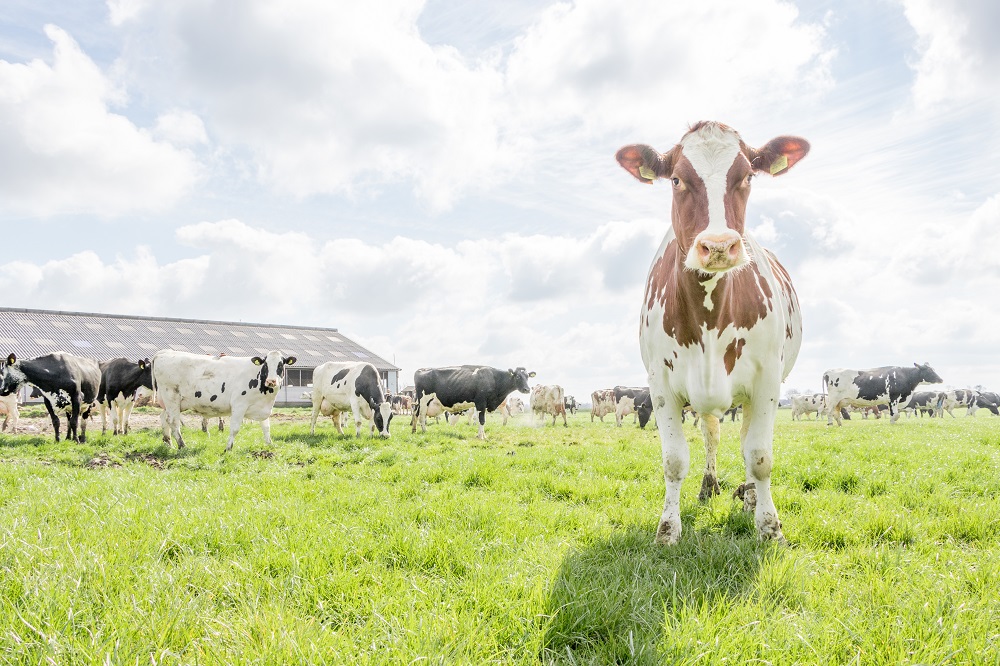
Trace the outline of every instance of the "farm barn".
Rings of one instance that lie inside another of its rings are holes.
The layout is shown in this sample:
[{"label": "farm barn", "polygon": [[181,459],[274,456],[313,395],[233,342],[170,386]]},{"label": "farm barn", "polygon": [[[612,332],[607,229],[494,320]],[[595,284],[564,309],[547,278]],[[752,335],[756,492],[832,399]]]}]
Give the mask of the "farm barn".
[{"label": "farm barn", "polygon": [[[397,392],[399,368],[340,334],[336,328],[301,327],[281,325],[24,309],[0,308],[0,350],[5,355],[14,352],[19,358],[31,358],[58,350],[103,361],[118,357],[133,359],[150,358],[162,348],[197,353],[251,356],[273,349],[279,349],[298,358],[296,364],[286,369],[284,381],[275,405],[282,406],[308,404],[301,396],[312,383],[313,369],[325,361],[366,361],[372,363],[379,372],[385,389]],[[29,402],[27,392],[31,388],[22,388],[22,401]]]}]

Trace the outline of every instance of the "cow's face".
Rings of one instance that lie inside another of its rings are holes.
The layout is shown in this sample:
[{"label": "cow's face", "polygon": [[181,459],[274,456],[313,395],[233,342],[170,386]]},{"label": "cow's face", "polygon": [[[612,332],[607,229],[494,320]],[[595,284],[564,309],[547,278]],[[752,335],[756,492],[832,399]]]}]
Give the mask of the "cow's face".
[{"label": "cow's face", "polygon": [[148,388],[152,388],[152,365],[149,359],[148,358],[137,361],[137,366],[140,370],[139,379],[141,386],[144,386]]},{"label": "cow's face", "polygon": [[642,400],[636,406],[636,412],[638,416],[638,421],[640,428],[644,428],[649,421],[653,412],[651,396],[647,393]]},{"label": "cow's face", "polygon": [[18,360],[15,354],[11,353],[6,360],[3,366],[2,373],[2,378],[0,378],[0,395],[5,396],[9,395],[15,392],[26,379],[20,368]]},{"label": "cow's face", "polygon": [[921,382],[925,383],[936,384],[943,383],[943,379],[932,369],[928,363],[922,365],[914,363],[914,365],[919,371],[919,377]]},{"label": "cow's face", "polygon": [[707,273],[722,273],[742,267],[750,261],[743,238],[746,208],[752,176],[763,169],[773,175],[781,175],[808,153],[809,143],[799,137],[779,137],[757,150],[747,147],[733,129],[719,123],[709,122],[696,124],[673,149],[662,155],[650,146],[638,144],[624,147],[615,155],[621,166],[642,182],[650,183],[659,178],[669,179],[673,193],[672,224],[680,255],[686,268]]},{"label": "cow's face", "polygon": [[294,356],[284,357],[280,351],[271,351],[264,357],[254,357],[250,360],[260,368],[256,385],[261,393],[272,393],[280,387],[285,366],[294,364],[297,360]]},{"label": "cow's face", "polygon": [[386,438],[390,437],[389,425],[392,419],[393,415],[391,406],[391,402],[387,400],[378,405],[373,411],[374,422],[377,430],[382,437]]},{"label": "cow's face", "polygon": [[528,373],[524,367],[519,367],[515,369],[509,369],[509,373],[513,379],[516,390],[522,393],[531,393],[528,383],[528,380],[536,375],[535,371]]}]

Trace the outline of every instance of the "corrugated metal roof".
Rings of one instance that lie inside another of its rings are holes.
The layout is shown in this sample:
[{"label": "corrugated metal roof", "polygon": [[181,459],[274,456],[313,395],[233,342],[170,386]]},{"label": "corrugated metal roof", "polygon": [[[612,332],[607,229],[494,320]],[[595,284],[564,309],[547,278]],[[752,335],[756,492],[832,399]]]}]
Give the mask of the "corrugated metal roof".
[{"label": "corrugated metal roof", "polygon": [[399,369],[395,366],[339,333],[335,328],[300,327],[280,325],[40,310],[0,308],[0,351],[4,358],[13,351],[19,358],[31,358],[59,350],[101,361],[119,357],[134,359],[151,357],[157,351],[168,348],[196,353],[253,356],[275,349],[297,357],[297,367],[310,368],[331,360],[362,360],[370,362],[380,371]]}]

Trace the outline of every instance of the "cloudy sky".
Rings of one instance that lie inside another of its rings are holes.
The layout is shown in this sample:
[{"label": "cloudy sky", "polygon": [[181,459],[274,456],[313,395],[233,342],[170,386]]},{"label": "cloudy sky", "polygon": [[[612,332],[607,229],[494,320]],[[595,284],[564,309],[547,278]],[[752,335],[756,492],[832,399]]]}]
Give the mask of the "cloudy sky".
[{"label": "cloudy sky", "polygon": [[735,127],[752,146],[784,133],[804,136],[812,153],[785,177],[756,179],[747,226],[789,268],[803,305],[804,347],[785,388],[818,389],[823,369],[930,362],[949,385],[1000,387],[1000,137],[1000,3],[990,0],[710,1],[381,0],[377,4],[320,0],[5,0],[0,6],[0,219],[6,243],[0,262],[0,303],[5,306],[335,327],[401,367],[406,382],[416,367],[465,363],[527,367],[579,397],[605,386],[646,383],[637,345],[638,315],[647,269],[668,223],[670,190],[639,185],[613,159],[621,144],[643,142],[667,150],[695,120],[715,119]]}]

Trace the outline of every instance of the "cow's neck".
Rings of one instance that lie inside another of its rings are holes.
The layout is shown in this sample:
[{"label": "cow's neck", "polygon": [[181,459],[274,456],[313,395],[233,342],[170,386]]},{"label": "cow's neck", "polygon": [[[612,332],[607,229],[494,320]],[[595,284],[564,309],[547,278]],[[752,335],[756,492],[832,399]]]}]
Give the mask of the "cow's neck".
[{"label": "cow's neck", "polygon": [[723,331],[728,325],[748,329],[767,314],[772,294],[753,260],[743,268],[720,275],[712,275],[690,270],[684,267],[684,254],[680,252],[676,240],[672,240],[651,268],[646,290],[646,310],[654,310],[658,302],[663,308],[663,327],[665,332],[683,346],[701,343],[703,329]]}]

